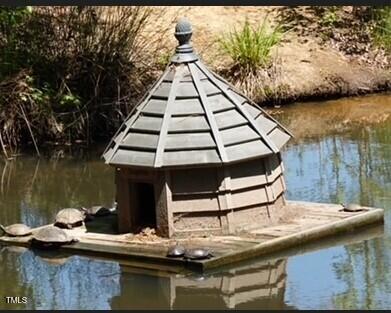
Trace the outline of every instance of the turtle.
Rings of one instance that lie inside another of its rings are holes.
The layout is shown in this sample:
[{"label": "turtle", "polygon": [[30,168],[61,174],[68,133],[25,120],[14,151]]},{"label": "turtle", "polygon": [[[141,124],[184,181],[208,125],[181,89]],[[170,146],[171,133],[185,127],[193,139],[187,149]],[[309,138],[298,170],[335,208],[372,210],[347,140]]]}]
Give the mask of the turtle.
[{"label": "turtle", "polygon": [[352,203],[350,203],[346,205],[345,204],[341,204],[343,207],[342,211],[351,212],[355,212],[364,211],[365,209],[361,206],[358,204]]},{"label": "turtle", "polygon": [[0,227],[1,229],[6,235],[15,237],[20,236],[26,236],[31,235],[31,228],[28,226],[24,224],[19,223],[17,224],[13,224],[6,227],[0,224]]},{"label": "turtle", "polygon": [[105,216],[110,215],[112,211],[109,209],[105,207],[101,206],[91,206],[93,207],[85,208],[83,207],[79,209],[86,215],[86,220],[91,220],[95,217],[101,217]]},{"label": "turtle", "polygon": [[75,208],[66,208],[59,211],[56,216],[54,226],[71,229],[74,227],[82,226],[86,217],[84,213],[81,211]]},{"label": "turtle", "polygon": [[185,253],[185,248],[182,246],[178,244],[177,244],[168,248],[166,256],[169,257],[175,258],[179,257],[183,257]]},{"label": "turtle", "polygon": [[34,246],[44,248],[53,248],[58,247],[62,245],[69,244],[74,242],[78,242],[78,239],[74,238],[70,236],[62,229],[55,226],[47,226],[34,233],[30,243]]},{"label": "turtle", "polygon": [[184,258],[187,259],[194,260],[198,260],[207,259],[213,257],[213,255],[210,251],[210,250],[202,248],[192,248],[194,249],[189,249],[185,251]]}]

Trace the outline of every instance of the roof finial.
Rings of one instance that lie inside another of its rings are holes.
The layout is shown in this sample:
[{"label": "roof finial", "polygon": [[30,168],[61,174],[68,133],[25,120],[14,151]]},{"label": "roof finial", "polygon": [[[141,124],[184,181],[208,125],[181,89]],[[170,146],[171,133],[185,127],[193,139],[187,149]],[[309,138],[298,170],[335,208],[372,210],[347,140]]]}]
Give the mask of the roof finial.
[{"label": "roof finial", "polygon": [[175,30],[175,36],[178,41],[180,46],[187,44],[190,44],[190,40],[192,35],[192,27],[190,23],[187,19],[183,18],[181,18],[176,25]]},{"label": "roof finial", "polygon": [[192,34],[192,27],[189,21],[185,18],[181,18],[176,25],[175,30],[175,36],[179,44],[176,49],[176,54],[172,57],[171,61],[175,63],[191,62],[199,59],[193,52],[193,48],[190,41]]}]

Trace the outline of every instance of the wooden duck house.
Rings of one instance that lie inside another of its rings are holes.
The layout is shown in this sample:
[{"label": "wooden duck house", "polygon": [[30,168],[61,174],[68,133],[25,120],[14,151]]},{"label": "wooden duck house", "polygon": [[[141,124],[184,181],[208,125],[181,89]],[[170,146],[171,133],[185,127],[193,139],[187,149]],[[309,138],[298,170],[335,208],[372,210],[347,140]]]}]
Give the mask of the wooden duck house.
[{"label": "wooden duck house", "polygon": [[284,196],[285,188],[280,150],[292,136],[288,131],[258,106],[222,78],[208,69],[194,52],[190,40],[192,33],[191,26],[185,19],[176,24],[175,35],[179,44],[166,70],[138,104],[134,112],[128,116],[103,154],[106,163],[115,167],[116,187],[118,207],[118,228],[120,232],[133,232],[147,226],[155,228],[160,236],[169,237],[196,233],[217,234],[230,234],[257,225],[269,224],[280,217],[284,210]]}]

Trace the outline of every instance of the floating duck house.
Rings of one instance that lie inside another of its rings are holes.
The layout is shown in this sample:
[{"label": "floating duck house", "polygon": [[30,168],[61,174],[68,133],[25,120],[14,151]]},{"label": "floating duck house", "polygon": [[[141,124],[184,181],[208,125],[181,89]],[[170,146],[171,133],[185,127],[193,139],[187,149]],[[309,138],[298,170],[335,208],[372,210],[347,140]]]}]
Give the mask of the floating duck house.
[{"label": "floating duck house", "polygon": [[285,197],[284,170],[280,150],[292,136],[287,130],[252,101],[246,97],[225,80],[208,69],[194,51],[190,42],[192,31],[191,25],[184,19],[176,25],[175,34],[179,44],[165,71],[126,119],[103,154],[106,163],[114,167],[118,208],[118,228],[120,232],[133,232],[147,226],[155,228],[160,236],[169,237],[198,233],[215,234],[230,234],[256,226],[270,224],[284,213]]}]

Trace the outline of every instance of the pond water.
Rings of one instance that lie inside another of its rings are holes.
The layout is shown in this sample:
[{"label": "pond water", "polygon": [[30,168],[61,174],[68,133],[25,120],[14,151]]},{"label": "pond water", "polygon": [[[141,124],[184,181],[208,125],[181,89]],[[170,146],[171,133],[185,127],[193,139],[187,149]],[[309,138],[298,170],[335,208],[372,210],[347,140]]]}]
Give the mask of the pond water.
[{"label": "pond water", "polygon": [[[391,235],[390,224],[391,194],[391,95],[374,95],[362,97],[315,103],[297,104],[281,109],[271,110],[275,117],[290,129],[296,136],[283,152],[288,199],[324,202],[358,202],[364,205],[385,208],[385,226],[347,236],[328,244],[313,243],[311,249],[292,249],[290,256],[282,254],[271,259],[255,259],[208,273],[185,275],[146,271],[121,265],[117,262],[80,256],[44,255],[22,248],[0,247],[0,309],[115,309],[138,308],[224,308],[361,309],[386,309],[391,307]],[[33,156],[19,156],[16,161],[0,164],[0,223],[5,224],[21,222],[34,226],[50,223],[59,207],[101,204],[111,205],[114,198],[113,171],[104,165],[97,152],[88,152],[70,147],[64,150],[58,150],[49,157],[38,160]],[[27,297],[25,303],[5,304],[5,296]]]}]

